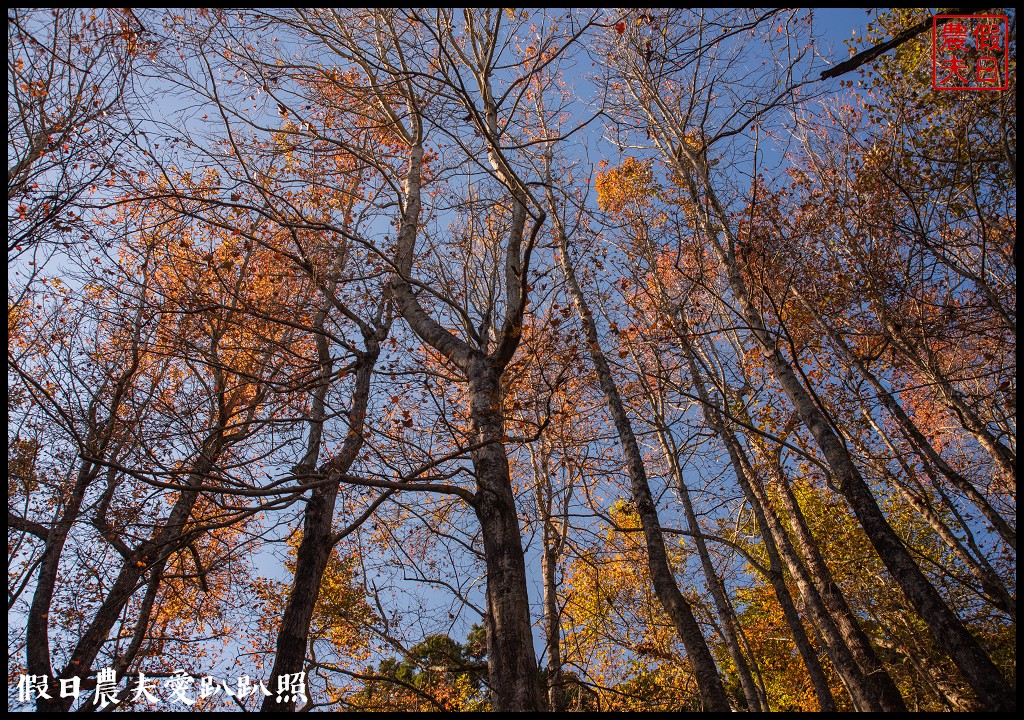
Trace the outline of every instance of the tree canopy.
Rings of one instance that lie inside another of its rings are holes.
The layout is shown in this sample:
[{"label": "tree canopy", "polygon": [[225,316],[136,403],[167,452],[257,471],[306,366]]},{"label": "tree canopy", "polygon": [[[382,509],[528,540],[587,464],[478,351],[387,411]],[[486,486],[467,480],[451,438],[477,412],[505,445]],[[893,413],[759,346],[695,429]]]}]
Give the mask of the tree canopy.
[{"label": "tree canopy", "polygon": [[[1016,188],[1015,11],[884,10],[836,56],[812,11],[784,9],[198,9],[18,9],[8,10],[8,405],[9,709],[268,711],[1007,711],[1015,709]],[[983,90],[941,90],[940,53],[966,63]]]}]

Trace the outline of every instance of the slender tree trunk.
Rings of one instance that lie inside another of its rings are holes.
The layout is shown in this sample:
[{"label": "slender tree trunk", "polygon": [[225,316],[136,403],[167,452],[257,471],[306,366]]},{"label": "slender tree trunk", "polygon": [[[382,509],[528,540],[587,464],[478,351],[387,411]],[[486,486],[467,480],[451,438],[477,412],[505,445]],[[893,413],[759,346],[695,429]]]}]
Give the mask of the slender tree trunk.
[{"label": "slender tree trunk", "polygon": [[277,634],[275,661],[271,671],[268,687],[273,694],[263,699],[261,712],[291,712],[295,710],[295,701],[290,695],[280,701],[276,693],[278,678],[303,671],[309,639],[309,632],[322,581],[333,547],[331,535],[332,523],[339,486],[336,482],[315,489],[306,504],[303,521],[303,536],[297,551],[294,577]]},{"label": "slender tree trunk", "polygon": [[[52,668],[49,635],[49,615],[60,567],[60,558],[70,530],[79,517],[86,490],[97,476],[100,468],[89,461],[83,461],[80,467],[66,506],[48,533],[37,577],[35,590],[26,623],[26,639],[27,669],[30,674],[41,675],[55,681],[55,676]],[[37,701],[37,710],[42,711],[62,710],[63,706],[41,697]]]},{"label": "slender tree trunk", "polygon": [[[770,561],[769,577],[806,666],[822,710],[835,710],[834,700],[822,667],[804,629],[785,583],[777,550],[773,539],[768,532],[759,506],[752,495],[729,441],[735,442],[734,436],[727,432],[718,409],[712,406],[699,371],[685,314],[674,312],[675,305],[657,271],[657,253],[648,235],[646,226],[639,226],[635,242],[646,261],[664,316],[678,320],[672,326],[688,364],[692,381],[702,402],[702,409],[705,420],[729,449],[729,456],[740,483],[759,520]],[[695,535],[696,546],[724,628],[731,656],[738,670],[748,707],[752,710],[769,709],[766,691],[762,683],[755,684],[749,667],[745,662],[739,641],[742,637],[742,630],[736,621],[732,607],[711,565],[705,542],[699,530],[671,437],[659,415],[659,438],[680,491],[688,521]],[[751,654],[753,666],[756,671],[756,658]]]},{"label": "slender tree trunk", "polygon": [[[161,568],[170,555],[184,546],[185,528],[199,495],[199,490],[186,489],[181,491],[163,527],[150,539],[139,543],[124,560],[118,575],[107,591],[106,596],[89,625],[76,644],[69,661],[59,677],[88,677],[98,654],[121,615],[125,606],[139,588],[141,577],[154,568]],[[208,439],[198,460],[187,478],[186,487],[200,486],[214,467],[223,447],[223,428],[218,428]],[[55,694],[51,700],[39,698],[36,709],[66,713],[74,703],[74,697],[62,698]],[[83,682],[83,689],[88,685]]]},{"label": "slender tree trunk", "polygon": [[[517,256],[521,238],[510,238],[505,281],[509,304],[495,355],[487,355],[449,332],[421,307],[410,283],[421,206],[421,178],[424,150],[421,141],[410,146],[409,167],[406,178],[406,200],[399,229],[391,287],[399,310],[414,332],[466,374],[469,386],[470,416],[475,444],[485,443],[471,453],[478,487],[474,507],[481,526],[487,575],[488,614],[485,623],[489,653],[488,663],[493,706],[496,711],[533,711],[542,709],[537,660],[534,652],[527,591],[524,554],[506,452],[500,382],[503,369],[512,356],[521,337],[522,299],[513,285],[526,270]],[[523,232],[526,208],[515,196],[516,207],[511,235]]]},{"label": "slender tree trunk", "polygon": [[544,588],[545,627],[546,637],[548,682],[548,698],[551,712],[565,712],[566,708],[562,667],[560,636],[560,620],[557,597],[557,575],[558,559],[555,546],[558,542],[558,538],[552,538],[546,531],[544,552],[542,558],[542,571]]},{"label": "slender tree trunk", "polygon": [[933,351],[927,344],[907,336],[891,317],[883,302],[876,300],[875,305],[880,320],[902,355],[921,371],[937,390],[945,405],[953,414],[965,430],[970,433],[990,456],[997,469],[1012,482],[1016,478],[1015,461],[1015,452],[1008,447],[992,434],[984,421],[964,398],[944,373]]},{"label": "slender tree trunk", "polygon": [[745,453],[734,439],[734,451],[748,481],[750,492],[755,498],[781,557],[785,563],[804,600],[804,606],[820,636],[833,665],[840,676],[856,709],[865,712],[882,712],[882,706],[874,691],[857,662],[833,615],[819,592],[814,579],[805,567],[801,558],[772,507],[766,491]]},{"label": "slender tree trunk", "polygon": [[816,541],[777,461],[763,458],[768,467],[768,475],[781,502],[796,541],[795,545],[816,588],[866,679],[871,691],[885,712],[903,712],[906,707],[901,695],[893,680],[877,657],[867,637],[855,619],[853,613],[820,552]]},{"label": "slender tree trunk", "polygon": [[689,333],[685,318],[681,318],[682,331],[679,336],[688,360],[691,375],[706,412],[705,417],[709,425],[723,440],[742,488],[756,514],[762,533],[784,560],[804,600],[805,607],[825,646],[827,652],[849,693],[855,708],[862,711],[882,711],[882,705],[857,662],[833,615],[819,592],[818,585],[807,570],[772,507],[765,489],[737,438],[726,426],[719,406],[714,404],[704,384],[694,349],[687,339]]},{"label": "slender tree trunk", "polygon": [[544,622],[547,669],[547,689],[549,709],[553,712],[565,712],[566,706],[562,669],[560,616],[557,593],[558,579],[558,564],[564,543],[565,527],[560,533],[556,528],[553,496],[554,490],[551,470],[548,461],[549,456],[542,438],[538,451],[530,450],[535,474],[537,507],[542,530],[542,544],[541,567],[543,587]]},{"label": "slender tree trunk", "polygon": [[[888,436],[867,411],[863,410],[864,419],[881,438],[900,466],[907,480],[897,477],[883,461],[871,460],[876,469],[926,521],[936,534],[979,582],[982,588],[981,598],[1015,618],[1015,602],[992,566],[988,563],[968,532],[975,555],[969,550],[940,516],[927,494],[922,484],[917,480],[915,471],[900,454]],[[854,437],[846,437],[864,456],[869,456],[867,449]],[[908,487],[908,482],[916,484],[915,490]]]},{"label": "slender tree trunk", "polygon": [[889,524],[865,481],[848,452],[778,349],[766,343],[769,365],[821,449],[836,479],[838,487],[849,503],[881,559],[942,648],[952,658],[987,708],[991,710],[1009,710],[1016,707],[1015,694],[986,653],[922,572],[899,537]]},{"label": "slender tree trunk", "polygon": [[[88,417],[91,423],[85,446],[88,456],[83,458],[64,509],[55,520],[46,538],[36,581],[36,586],[26,622],[26,664],[29,673],[55,680],[49,638],[49,616],[59,574],[61,557],[72,526],[81,520],[82,506],[87,490],[103,469],[98,461],[107,457],[118,420],[118,413],[127,395],[141,359],[140,341],[144,303],[140,302],[134,318],[134,331],[130,343],[129,361],[114,383],[105,418],[97,417],[101,406],[100,398],[107,386],[98,389],[89,406]],[[65,710],[72,705],[55,695],[51,698],[38,697],[37,710]],[[66,669],[62,677],[69,676]]]},{"label": "slender tree trunk", "polygon": [[767,702],[760,692],[740,644],[738,624],[735,613],[724,586],[713,565],[711,557],[701,531],[682,472],[674,443],[668,435],[668,429],[659,420],[657,429],[663,452],[676,485],[685,516],[700,560],[706,583],[711,594],[730,656],[736,668],[748,710],[752,712],[768,711]]},{"label": "slender tree trunk", "polygon": [[773,534],[767,529],[766,512],[757,499],[749,489],[749,484],[745,479],[740,481],[754,514],[769,559],[768,578],[779,603],[795,644],[805,666],[821,712],[833,712],[837,710],[829,683],[816,651],[810,641],[785,580],[781,558]]},{"label": "slender tree trunk", "polygon": [[680,592],[668,559],[660,523],[648,482],[641,453],[606,359],[600,345],[592,314],[579,286],[568,253],[567,237],[552,207],[559,244],[560,262],[579,316],[583,324],[588,348],[594,365],[627,462],[633,501],[641,523],[646,543],[649,569],[655,591],[662,606],[673,623],[690,659],[705,711],[729,712],[729,702],[715,662],[688,603]]}]

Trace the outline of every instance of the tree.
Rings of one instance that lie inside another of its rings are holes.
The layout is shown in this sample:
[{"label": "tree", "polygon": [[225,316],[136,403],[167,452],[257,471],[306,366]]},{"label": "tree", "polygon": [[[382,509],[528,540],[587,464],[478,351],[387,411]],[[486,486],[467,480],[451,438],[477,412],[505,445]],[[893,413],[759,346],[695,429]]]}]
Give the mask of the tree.
[{"label": "tree", "polygon": [[[813,12],[781,9],[364,9],[198,10],[10,10],[9,15],[9,677],[36,710],[93,710],[102,695],[128,710],[150,709],[134,678],[181,688],[203,675],[193,710],[842,710],[875,711],[1012,709],[1015,666],[1015,91],[945,94],[930,89],[927,12],[907,8],[878,13],[845,62],[826,67]],[[73,676],[82,681],[78,700],[53,691]],[[232,672],[254,693],[227,693]]]},{"label": "tree", "polygon": [[145,51],[152,51],[151,38],[131,10],[97,9],[15,9],[8,15],[8,115],[9,119],[8,218],[8,259],[30,257],[39,266],[58,242],[75,242],[90,229],[83,221],[96,201],[90,197],[101,183],[121,171],[121,151],[131,138],[135,100],[131,86],[137,58]]},{"label": "tree", "polygon": [[464,645],[442,635],[432,635],[410,648],[408,654],[399,662],[395,657],[383,660],[374,674],[362,677],[366,682],[365,688],[354,694],[350,702],[353,709],[364,710],[392,710],[400,708],[406,711],[479,711],[488,707],[481,690],[487,681],[486,644],[484,629],[475,625]]}]

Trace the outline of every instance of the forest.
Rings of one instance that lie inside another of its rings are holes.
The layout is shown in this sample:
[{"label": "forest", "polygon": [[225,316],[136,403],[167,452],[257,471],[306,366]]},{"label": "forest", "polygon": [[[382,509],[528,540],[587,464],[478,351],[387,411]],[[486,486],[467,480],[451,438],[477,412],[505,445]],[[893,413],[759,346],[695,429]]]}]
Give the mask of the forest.
[{"label": "forest", "polygon": [[1015,711],[1016,185],[1015,10],[867,10],[861,33],[810,9],[14,9],[8,9],[8,701],[11,711]]}]

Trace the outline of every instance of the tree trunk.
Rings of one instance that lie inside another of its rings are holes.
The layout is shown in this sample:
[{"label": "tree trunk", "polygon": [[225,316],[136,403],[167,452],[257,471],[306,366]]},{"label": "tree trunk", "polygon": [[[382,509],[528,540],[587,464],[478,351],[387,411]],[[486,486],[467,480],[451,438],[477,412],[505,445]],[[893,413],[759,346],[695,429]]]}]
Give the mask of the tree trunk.
[{"label": "tree trunk", "polygon": [[890,315],[883,301],[873,297],[873,305],[880,320],[902,355],[918,369],[939,393],[945,405],[953,414],[965,430],[972,435],[992,459],[996,468],[1006,476],[1011,483],[1015,480],[1015,453],[991,433],[985,422],[970,405],[945,374],[934,352],[927,344],[905,334]]},{"label": "tree trunk", "polygon": [[[142,309],[141,303],[135,315],[134,332],[131,338],[129,361],[114,384],[105,416],[97,417],[102,405],[100,399],[107,384],[98,389],[89,406],[88,417],[91,422],[84,448],[88,457],[83,457],[65,508],[55,520],[46,538],[32,601],[26,621],[26,663],[29,674],[41,675],[51,680],[56,680],[51,662],[51,651],[49,639],[49,616],[58,578],[62,553],[72,526],[81,520],[81,510],[87,491],[102,469],[101,460],[107,459],[117,422],[118,414],[141,362],[140,342]],[[64,704],[64,700],[55,695],[49,700],[43,697],[37,699],[37,710],[66,710],[72,703]],[[62,676],[69,676],[66,669]]]},{"label": "tree trunk", "polygon": [[309,639],[309,631],[320,589],[321,582],[333,548],[331,533],[336,499],[339,489],[337,482],[315,489],[306,504],[304,513],[303,536],[297,551],[294,577],[277,636],[275,660],[268,685],[273,694],[263,699],[261,712],[291,712],[295,710],[294,698],[278,700],[276,692],[278,677],[303,671]]},{"label": "tree trunk", "polygon": [[[807,669],[809,678],[819,704],[819,712],[833,712],[837,710],[834,698],[822,665],[804,627],[788,587],[786,583],[779,551],[774,538],[767,526],[765,515],[766,511],[750,490],[748,482],[744,479],[740,481],[754,514],[769,559],[768,578],[778,601],[799,653]],[[741,474],[743,468],[734,468]]]},{"label": "tree trunk", "polygon": [[866,635],[856,621],[843,593],[835,582],[789,486],[782,470],[777,461],[764,458],[769,467],[767,475],[781,501],[796,541],[795,545],[816,588],[866,679],[871,691],[885,712],[902,712],[907,710],[901,695],[893,680],[877,657]]},{"label": "tree trunk", "polygon": [[1016,708],[1015,694],[989,657],[919,568],[906,547],[889,524],[847,450],[779,350],[770,344],[765,344],[770,367],[821,449],[835,477],[840,491],[849,503],[879,556],[944,651],[952,658],[988,710],[1007,711]]},{"label": "tree trunk", "polygon": [[659,439],[671,473],[676,485],[685,516],[700,560],[706,583],[711,594],[730,656],[736,668],[748,710],[752,712],[768,712],[767,702],[760,692],[740,644],[738,622],[722,581],[714,567],[705,541],[703,537],[679,463],[677,452],[668,430],[659,419],[658,426]]},{"label": "tree trunk", "polygon": [[[107,591],[106,597],[77,643],[66,666],[59,676],[65,678],[76,676],[87,678],[98,654],[121,615],[125,606],[139,588],[141,577],[154,568],[162,567],[167,558],[185,545],[185,526],[199,495],[199,490],[187,489],[181,491],[164,525],[153,537],[138,544],[124,560],[117,577]],[[204,446],[201,456],[188,476],[186,487],[199,486],[213,468],[223,448],[222,427],[211,434]],[[55,694],[50,701],[40,697],[36,709],[60,712],[68,712],[76,699],[72,697],[62,698]],[[83,681],[83,690],[90,684]]]},{"label": "tree trunk", "polygon": [[[481,525],[487,574],[488,611],[486,623],[492,703],[495,711],[542,710],[537,660],[534,652],[521,536],[506,454],[500,381],[505,365],[510,360],[520,340],[522,303],[510,303],[510,316],[505,318],[495,355],[487,355],[449,332],[422,308],[410,284],[421,205],[421,178],[424,150],[421,141],[411,145],[406,184],[406,201],[399,229],[391,287],[399,310],[414,332],[466,374],[469,386],[470,416],[475,444],[487,443],[472,452],[478,491],[473,505]],[[522,232],[525,207],[517,201],[515,231]],[[508,276],[526,272],[517,259],[509,258]],[[516,300],[516,292],[509,286],[509,300]],[[510,246],[518,246],[518,240],[510,240]]]},{"label": "tree trunk", "polygon": [[[915,489],[907,488],[907,483],[894,475],[884,462],[872,461],[876,469],[927,522],[937,535],[978,581],[981,586],[980,597],[1015,619],[1015,601],[996,571],[988,562],[974,540],[973,533],[950,502],[945,502],[949,511],[960,520],[969,545],[974,554],[964,545],[934,507],[921,483],[917,479],[915,473],[884,431],[867,411],[863,410],[864,419],[882,439],[901,467],[906,478],[916,485]],[[862,453],[866,454],[865,449],[852,438],[848,437]]]},{"label": "tree trunk", "polygon": [[737,455],[737,463],[742,467],[749,486],[749,491],[754,498],[776,546],[804,600],[804,605],[825,646],[827,653],[844,684],[856,709],[865,712],[882,712],[882,705],[857,662],[833,615],[819,592],[816,581],[807,569],[773,509],[764,487],[741,447],[736,441],[733,450]]},{"label": "tree trunk", "polygon": [[558,563],[564,544],[565,526],[560,533],[555,526],[553,493],[554,487],[549,461],[549,456],[543,438],[536,453],[531,449],[536,487],[536,499],[539,518],[542,528],[542,546],[541,565],[543,589],[544,623],[547,666],[547,689],[549,709],[553,712],[566,712],[566,705],[562,669],[560,616],[557,593],[558,579]]},{"label": "tree trunk", "polygon": [[[26,623],[26,641],[27,669],[30,674],[45,676],[56,685],[54,673],[52,668],[49,638],[49,615],[60,567],[60,558],[70,530],[79,517],[86,490],[99,473],[99,467],[88,461],[83,461],[65,509],[49,531],[41,560],[32,601]],[[61,699],[54,695],[51,701],[39,696],[36,706],[39,712],[66,710]]]},{"label": "tree trunk", "polygon": [[705,410],[705,417],[710,427],[719,435],[726,447],[739,482],[752,508],[769,549],[773,548],[785,562],[804,600],[805,607],[825,646],[827,652],[848,691],[856,709],[863,711],[881,711],[882,706],[876,697],[818,590],[817,585],[803,564],[770,504],[769,499],[742,446],[725,424],[719,406],[714,404],[704,384],[694,349],[688,339],[689,331],[685,318],[679,318],[683,329],[679,334],[680,341],[686,353],[691,377]]},{"label": "tree trunk", "polygon": [[497,711],[542,711],[537,662],[534,650],[530,618],[524,554],[522,548],[518,514],[512,489],[507,456],[504,445],[504,428],[499,375],[488,359],[482,358],[471,365],[468,373],[470,388],[470,411],[476,444],[487,443],[472,452],[478,488],[475,505],[482,532],[487,573],[487,612],[486,623],[492,708]]},{"label": "tree trunk", "polygon": [[542,560],[542,571],[544,586],[544,606],[548,676],[547,680],[549,705],[552,712],[565,712],[566,708],[560,642],[560,619],[557,598],[557,553],[552,543],[557,543],[558,539],[549,537],[545,531],[545,545]]},{"label": "tree trunk", "polygon": [[[734,435],[726,428],[719,409],[713,404],[696,361],[694,348],[687,338],[689,333],[686,317],[678,317],[682,329],[677,334],[686,358],[691,379],[700,400],[705,421],[725,445],[736,477],[752,509],[769,557],[769,578],[794,638],[795,643],[803,659],[816,694],[821,712],[836,710],[834,699],[823,669],[803,626],[784,579],[779,551],[775,538],[778,533],[769,523],[765,513],[771,513],[771,508],[764,507],[759,496],[754,491],[752,485],[753,479],[748,477],[749,464],[743,463],[742,450]],[[839,657],[833,661],[843,678],[849,675],[856,683],[860,682],[859,673],[851,673],[849,667],[841,667],[843,655],[836,653]]]},{"label": "tree trunk", "polygon": [[[272,692],[277,688],[277,677],[303,672],[309,637],[309,631],[321,585],[334,545],[332,527],[340,480],[334,479],[327,484],[314,488],[305,508],[303,534],[297,551],[294,578],[278,632],[275,660],[270,676]],[[322,478],[337,478],[350,470],[364,443],[363,431],[372,375],[386,329],[374,335],[364,330],[365,352],[359,359],[348,418],[348,430],[341,450],[315,474]],[[315,392],[306,453],[297,469],[312,469],[319,458],[323,422],[326,412],[324,399],[333,375],[333,365],[326,337],[321,333],[317,336],[318,358],[321,368],[320,384]],[[276,693],[264,698],[260,712],[295,711],[294,698],[279,701]],[[317,319],[321,328],[326,310]]]}]

